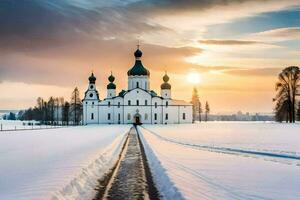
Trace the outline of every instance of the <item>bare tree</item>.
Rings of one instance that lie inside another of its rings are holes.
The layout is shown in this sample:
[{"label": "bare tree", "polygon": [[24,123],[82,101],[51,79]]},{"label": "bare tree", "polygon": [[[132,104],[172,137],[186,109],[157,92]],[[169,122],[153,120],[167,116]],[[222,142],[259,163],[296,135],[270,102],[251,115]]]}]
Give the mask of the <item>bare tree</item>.
[{"label": "bare tree", "polygon": [[300,121],[300,101],[298,102],[297,115],[297,120]]},{"label": "bare tree", "polygon": [[78,125],[81,119],[82,111],[82,105],[80,97],[78,88],[76,87],[72,93],[71,100],[71,112],[74,125]]},{"label": "bare tree", "polygon": [[202,106],[200,100],[198,106],[199,118],[199,122],[203,121],[202,120],[202,119],[201,115],[203,111]]},{"label": "bare tree", "polygon": [[54,98],[52,97],[50,97],[48,103],[48,107],[49,113],[48,111],[49,116],[49,120],[51,123],[52,126],[54,123],[55,108]]},{"label": "bare tree", "polygon": [[193,104],[193,121],[197,121],[196,120],[200,118],[198,117],[197,116],[199,112],[200,114],[200,110],[199,107],[201,104],[199,100],[199,97],[198,92],[196,87],[194,87],[193,90],[191,103]]},{"label": "bare tree", "polygon": [[64,104],[63,109],[62,116],[62,120],[64,124],[65,125],[69,125],[69,120],[70,106],[69,102],[66,101]]},{"label": "bare tree", "polygon": [[205,121],[208,121],[208,115],[210,112],[210,108],[208,103],[206,100],[205,109]]},{"label": "bare tree", "polygon": [[300,87],[300,72],[299,67],[295,66],[291,66],[282,70],[282,71],[278,76],[278,81],[276,84],[276,89],[277,93],[275,98],[274,99],[275,103],[276,101],[275,112],[276,120],[281,122],[284,117],[285,117],[287,122],[293,123],[295,122],[296,112],[296,96]]}]

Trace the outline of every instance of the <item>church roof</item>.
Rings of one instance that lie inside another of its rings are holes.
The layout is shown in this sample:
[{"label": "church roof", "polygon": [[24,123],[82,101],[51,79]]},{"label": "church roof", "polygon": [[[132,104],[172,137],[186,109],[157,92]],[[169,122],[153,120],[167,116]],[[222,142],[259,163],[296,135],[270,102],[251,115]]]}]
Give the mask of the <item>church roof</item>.
[{"label": "church roof", "polygon": [[135,51],[134,55],[136,59],[135,62],[134,66],[127,72],[128,76],[150,76],[150,74],[149,70],[144,67],[141,60],[142,55],[142,51],[139,48]]}]

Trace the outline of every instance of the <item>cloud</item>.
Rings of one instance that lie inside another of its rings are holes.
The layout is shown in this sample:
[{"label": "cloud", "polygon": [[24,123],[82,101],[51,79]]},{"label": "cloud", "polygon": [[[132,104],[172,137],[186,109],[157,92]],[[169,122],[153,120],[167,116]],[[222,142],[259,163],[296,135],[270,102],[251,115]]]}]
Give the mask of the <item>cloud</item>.
[{"label": "cloud", "polygon": [[293,40],[300,39],[300,27],[288,27],[286,28],[282,28],[270,30],[262,32],[259,32],[251,35],[255,38],[264,41],[275,41],[273,42],[282,41]]},{"label": "cloud", "polygon": [[211,45],[250,45],[260,43],[262,43],[257,41],[237,40],[200,40],[198,41],[202,44]]},{"label": "cloud", "polygon": [[231,75],[240,76],[260,76],[264,77],[269,76],[277,76],[278,74],[282,69],[280,68],[246,68],[237,68],[235,69],[225,70],[224,72]]}]

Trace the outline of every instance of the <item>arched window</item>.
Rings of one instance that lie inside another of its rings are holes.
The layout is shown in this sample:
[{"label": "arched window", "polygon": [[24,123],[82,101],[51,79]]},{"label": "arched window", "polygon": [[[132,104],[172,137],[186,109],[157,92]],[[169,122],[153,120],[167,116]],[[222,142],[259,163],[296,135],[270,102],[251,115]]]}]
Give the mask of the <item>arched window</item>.
[{"label": "arched window", "polygon": [[128,101],[128,105],[130,106],[131,105],[131,101],[129,99]]},{"label": "arched window", "polygon": [[136,103],[137,106],[139,106],[139,100],[137,100]]},{"label": "arched window", "polygon": [[186,118],[186,117],[185,113],[183,113],[182,118],[184,121]]},{"label": "arched window", "polygon": [[136,87],[139,88],[139,82],[136,82]]},{"label": "arched window", "polygon": [[165,116],[165,120],[168,120],[168,113],[166,113]]},{"label": "arched window", "polygon": [[94,113],[91,113],[91,120],[95,119],[94,118]]},{"label": "arched window", "polygon": [[157,102],[155,102],[155,108],[157,108]]},{"label": "arched window", "polygon": [[145,120],[148,120],[148,115],[149,114],[145,113],[145,118],[144,116]]},{"label": "arched window", "polygon": [[127,120],[131,120],[131,117],[130,113],[128,113],[127,118]]},{"label": "arched window", "polygon": [[145,101],[145,105],[147,106],[148,105],[148,101],[146,99]]},{"label": "arched window", "polygon": [[109,108],[111,106],[111,102],[109,100],[108,105]]},{"label": "arched window", "polygon": [[118,108],[120,108],[120,102],[118,102]]},{"label": "arched window", "polygon": [[155,113],[154,116],[154,120],[157,120],[157,113]]},{"label": "arched window", "polygon": [[108,118],[106,119],[110,120],[111,119],[111,115],[112,114],[108,113]]},{"label": "arched window", "polygon": [[166,107],[168,107],[168,101],[166,101]]}]

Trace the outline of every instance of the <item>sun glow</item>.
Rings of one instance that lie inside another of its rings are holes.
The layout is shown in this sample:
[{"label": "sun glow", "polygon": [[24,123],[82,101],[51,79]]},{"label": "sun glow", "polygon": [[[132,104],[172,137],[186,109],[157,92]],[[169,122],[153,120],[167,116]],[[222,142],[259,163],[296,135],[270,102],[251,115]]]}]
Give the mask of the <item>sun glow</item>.
[{"label": "sun glow", "polygon": [[193,84],[197,84],[200,83],[201,78],[199,73],[195,72],[192,72],[188,74],[187,77],[187,81]]}]

